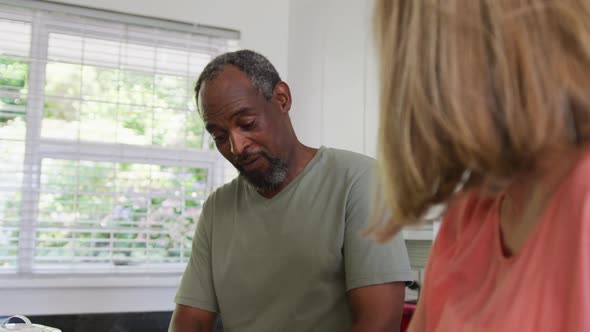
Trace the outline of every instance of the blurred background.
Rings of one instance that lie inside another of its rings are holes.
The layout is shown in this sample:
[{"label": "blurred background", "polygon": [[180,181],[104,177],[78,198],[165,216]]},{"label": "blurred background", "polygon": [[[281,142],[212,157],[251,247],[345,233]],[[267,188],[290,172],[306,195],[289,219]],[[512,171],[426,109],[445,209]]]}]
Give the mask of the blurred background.
[{"label": "blurred background", "polygon": [[[51,1],[29,0],[0,0],[0,317],[18,313],[34,316],[135,313],[139,316],[158,312],[165,321],[174,307],[173,298],[189,254],[194,229],[202,204],[211,191],[236,176],[235,171],[215,150],[195,109],[192,86],[206,63],[220,53],[243,48],[253,49],[267,56],[291,88],[294,102],[291,116],[300,139],[307,145],[341,148],[375,156],[377,137],[377,71],[371,31],[372,1],[358,0],[220,0],[214,1],[192,0],[69,0]],[[404,231],[416,280],[420,279],[433,235],[431,225]],[[417,295],[408,290],[408,300]]]}]

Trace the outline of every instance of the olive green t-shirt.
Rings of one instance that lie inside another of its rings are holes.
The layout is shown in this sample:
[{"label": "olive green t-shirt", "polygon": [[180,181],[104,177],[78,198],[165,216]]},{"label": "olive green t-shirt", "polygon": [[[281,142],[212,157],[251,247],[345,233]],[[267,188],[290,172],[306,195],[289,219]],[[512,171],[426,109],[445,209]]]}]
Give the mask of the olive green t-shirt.
[{"label": "olive green t-shirt", "polygon": [[412,277],[406,248],[401,234],[382,246],[360,234],[368,225],[372,203],[375,163],[374,159],[355,153],[322,147],[299,175],[285,188],[271,199],[264,198],[240,176],[214,192],[205,202],[193,242],[192,253],[175,300],[176,303],[220,313],[225,332],[306,332],[310,331],[341,332],[351,329],[352,315],[346,292],[354,288],[396,281],[409,281]]}]

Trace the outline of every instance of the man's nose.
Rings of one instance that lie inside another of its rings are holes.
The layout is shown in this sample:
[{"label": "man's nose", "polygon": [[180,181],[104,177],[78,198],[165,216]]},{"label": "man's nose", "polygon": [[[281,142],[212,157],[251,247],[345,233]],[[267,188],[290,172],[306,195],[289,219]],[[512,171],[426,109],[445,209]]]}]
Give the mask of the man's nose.
[{"label": "man's nose", "polygon": [[231,153],[237,156],[237,155],[241,155],[246,149],[248,145],[248,141],[247,138],[242,135],[238,133],[230,135],[230,139]]}]

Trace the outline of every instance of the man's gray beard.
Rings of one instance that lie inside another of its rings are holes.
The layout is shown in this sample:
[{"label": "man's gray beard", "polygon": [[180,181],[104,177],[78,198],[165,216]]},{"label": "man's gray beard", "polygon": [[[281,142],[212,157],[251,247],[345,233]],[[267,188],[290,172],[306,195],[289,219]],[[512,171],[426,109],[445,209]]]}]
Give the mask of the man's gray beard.
[{"label": "man's gray beard", "polygon": [[238,168],[239,172],[254,189],[261,193],[269,192],[277,189],[286,180],[288,168],[287,167],[287,162],[277,158],[275,158],[265,153],[262,157],[266,158],[269,161],[270,165],[269,169],[263,173],[254,171],[252,172],[247,172],[242,169]]}]

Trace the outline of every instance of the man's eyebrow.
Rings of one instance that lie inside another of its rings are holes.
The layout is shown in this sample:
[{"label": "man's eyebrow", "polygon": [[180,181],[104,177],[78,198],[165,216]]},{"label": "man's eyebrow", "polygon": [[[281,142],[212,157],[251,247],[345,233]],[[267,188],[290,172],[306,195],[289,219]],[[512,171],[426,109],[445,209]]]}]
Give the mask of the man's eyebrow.
[{"label": "man's eyebrow", "polygon": [[231,120],[236,117],[244,114],[245,113],[250,112],[253,110],[249,107],[242,107],[237,111],[229,116],[229,120]]},{"label": "man's eyebrow", "polygon": [[[232,114],[228,117],[228,120],[232,120],[234,118],[242,115],[246,113],[254,111],[253,110],[253,109],[249,107],[242,107],[237,111]],[[216,124],[207,124],[205,127],[205,129],[209,132],[210,132],[218,127]],[[208,119],[204,118],[204,122],[206,122],[206,120]]]},{"label": "man's eyebrow", "polygon": [[205,128],[208,132],[210,132],[214,130],[216,127],[217,129],[217,125],[213,124],[207,124]]}]

